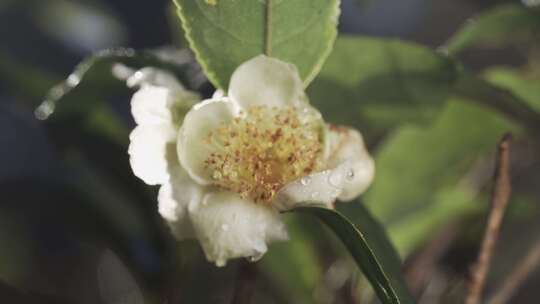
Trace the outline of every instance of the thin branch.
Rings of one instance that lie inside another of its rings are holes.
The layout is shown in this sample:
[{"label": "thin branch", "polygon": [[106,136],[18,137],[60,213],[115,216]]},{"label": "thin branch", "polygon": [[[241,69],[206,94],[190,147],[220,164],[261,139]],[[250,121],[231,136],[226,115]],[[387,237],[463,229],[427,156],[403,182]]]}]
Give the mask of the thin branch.
[{"label": "thin branch", "polygon": [[466,304],[478,304],[485,284],[486,277],[490,264],[493,253],[498,237],[501,224],[509,199],[511,191],[509,168],[509,149],[511,137],[508,133],[502,139],[499,143],[494,181],[494,186],[491,197],[491,205],[489,217],[482,244],[477,260],[474,266],[471,270],[471,280],[469,286],[469,291],[465,301]]},{"label": "thin branch", "polygon": [[232,304],[250,304],[252,299],[255,288],[256,274],[257,273],[255,265],[245,260],[241,260],[238,268],[238,272],[236,280],[236,285],[231,303]]},{"label": "thin branch", "polygon": [[510,300],[514,293],[518,288],[528,277],[532,272],[540,266],[540,240],[528,253],[524,260],[522,260],[514,270],[507,278],[502,284],[500,288],[497,288],[498,291],[486,302],[492,304],[502,304],[506,303]]}]

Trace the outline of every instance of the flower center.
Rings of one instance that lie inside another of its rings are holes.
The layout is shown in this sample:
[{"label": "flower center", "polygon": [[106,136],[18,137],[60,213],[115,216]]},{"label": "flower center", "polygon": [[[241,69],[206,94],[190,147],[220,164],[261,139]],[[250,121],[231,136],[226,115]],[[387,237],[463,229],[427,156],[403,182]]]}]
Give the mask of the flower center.
[{"label": "flower center", "polygon": [[309,109],[302,110],[294,107],[288,107],[282,108],[262,106],[249,107],[230,123],[225,123],[209,134],[206,141],[216,149],[205,161],[206,168],[211,170],[214,184],[222,188],[239,193],[242,198],[250,198],[257,202],[271,202],[278,190],[288,183],[317,170],[321,166],[320,159],[322,148],[322,133],[320,116],[315,117]]}]

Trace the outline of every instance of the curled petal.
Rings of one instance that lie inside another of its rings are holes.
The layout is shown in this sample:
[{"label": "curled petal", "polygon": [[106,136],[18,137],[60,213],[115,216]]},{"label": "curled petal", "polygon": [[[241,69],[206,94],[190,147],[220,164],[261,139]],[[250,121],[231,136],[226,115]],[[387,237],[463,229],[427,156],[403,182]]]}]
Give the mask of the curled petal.
[{"label": "curled petal", "polygon": [[337,198],[341,195],[346,182],[346,178],[351,164],[345,163],[333,169],[323,171],[308,175],[286,185],[277,193],[274,204],[280,211],[284,211],[292,209],[295,207],[308,205],[319,206],[329,208],[333,208],[333,204]]},{"label": "curled petal", "polygon": [[191,217],[196,234],[209,261],[215,262],[217,266],[224,266],[229,258],[248,257],[254,260],[261,258],[267,250],[267,244],[273,241],[284,240],[288,238],[284,225],[279,218],[277,211],[266,205],[256,204],[250,200],[242,199],[235,193],[225,192],[214,192],[206,195],[202,204],[190,212]]},{"label": "curled petal", "polygon": [[146,183],[150,185],[162,184],[168,181],[169,177],[169,164],[175,161],[176,156],[174,143],[176,139],[177,132],[174,126],[169,124],[159,124],[155,125],[150,125],[138,126],[130,133],[130,144],[128,150],[130,157],[130,163],[134,174]]},{"label": "curled petal", "polygon": [[366,149],[362,136],[359,132],[353,129],[340,127],[338,128],[331,128],[329,136],[332,147],[332,151],[328,163],[328,167],[336,167],[344,165],[348,165],[347,172],[347,177],[344,184],[342,193],[337,197],[343,201],[349,201],[366,191],[373,180],[375,173],[375,166],[374,161]]},{"label": "curled petal", "polygon": [[195,93],[182,89],[171,89],[166,87],[150,85],[145,85],[134,94],[131,103],[131,111],[137,125],[170,124],[180,125],[186,112],[195,104],[200,101],[200,97]]},{"label": "curled petal", "polygon": [[224,99],[211,99],[198,104],[191,109],[185,117],[183,125],[179,133],[178,142],[178,156],[182,165],[193,179],[199,183],[207,185],[211,183],[212,179],[212,173],[207,167],[205,162],[213,152],[221,148],[209,143],[209,136],[219,128],[224,123],[230,122],[235,116],[235,105]]},{"label": "curled petal", "polygon": [[295,66],[277,59],[268,57],[263,55],[260,55],[249,60],[238,67],[232,75],[229,87],[229,96],[243,108],[260,105],[284,107],[285,106],[304,106],[306,101],[302,82]]},{"label": "curled petal", "polygon": [[172,114],[168,106],[170,90],[168,88],[156,86],[144,86],[133,95],[131,102],[131,111],[136,123],[139,125],[144,125],[168,123],[172,122]]},{"label": "curled petal", "polygon": [[191,221],[188,214],[188,209],[194,208],[201,203],[204,194],[206,190],[201,186],[194,182],[185,171],[178,165],[173,168],[171,175],[171,179],[166,183],[161,186],[158,196],[158,210],[161,215],[167,222],[174,236],[179,240],[196,237],[195,235]]}]

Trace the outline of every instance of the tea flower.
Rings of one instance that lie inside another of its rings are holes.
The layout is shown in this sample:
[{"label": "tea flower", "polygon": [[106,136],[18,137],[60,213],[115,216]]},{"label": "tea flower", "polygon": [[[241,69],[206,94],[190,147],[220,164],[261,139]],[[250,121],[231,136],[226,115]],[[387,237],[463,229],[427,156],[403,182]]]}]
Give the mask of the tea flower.
[{"label": "tea flower", "polygon": [[287,239],[287,233],[278,213],[302,205],[314,205],[332,208],[337,198],[348,202],[364,192],[371,182],[374,174],[373,160],[366,150],[360,133],[352,129],[325,124],[319,112],[309,104],[303,89],[303,84],[295,67],[287,63],[261,55],[242,64],[231,76],[228,95],[220,94],[196,104],[182,117],[180,109],[193,102],[193,94],[186,91],[176,82],[158,86],[145,84],[134,96],[132,102],[133,114],[138,125],[132,134],[129,152],[134,173],[148,184],[162,184],[158,198],[160,213],[167,221],[177,239],[194,238],[199,240],[208,259],[223,267],[229,258],[245,257],[256,260],[263,256],[269,243]]}]

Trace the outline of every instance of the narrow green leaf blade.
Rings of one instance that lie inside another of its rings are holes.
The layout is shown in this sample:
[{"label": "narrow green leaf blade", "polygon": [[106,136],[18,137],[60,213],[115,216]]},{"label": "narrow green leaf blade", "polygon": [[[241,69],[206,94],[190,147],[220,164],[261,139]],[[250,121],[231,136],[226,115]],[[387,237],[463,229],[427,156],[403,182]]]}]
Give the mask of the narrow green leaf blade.
[{"label": "narrow green leaf blade", "polygon": [[[166,70],[176,75],[184,85],[191,87],[195,85],[186,74],[192,63],[187,53],[182,54],[178,51],[154,51],[148,50],[136,51],[132,49],[120,48],[101,50],[88,57],[76,66],[73,72],[66,79],[49,90],[44,102],[36,109],[36,113],[40,119],[46,119],[57,110],[58,106],[62,104],[62,112],[83,112],[93,109],[96,105],[96,99],[105,96],[110,96],[120,88],[125,89],[125,84],[113,76],[112,69],[115,64],[120,63],[134,69],[150,66]],[[69,99],[78,100],[72,103],[63,102]]]},{"label": "narrow green leaf blade", "polygon": [[399,304],[414,303],[414,300],[408,291],[400,272],[400,260],[387,237],[384,230],[365,208],[356,210],[357,220],[356,226],[341,214],[337,211],[316,207],[302,207],[294,210],[301,212],[314,215],[327,225],[338,237],[341,240],[371,284],[374,290],[383,304]]},{"label": "narrow green leaf blade", "polygon": [[494,67],[484,71],[484,78],[493,84],[504,89],[510,90],[513,94],[528,104],[536,113],[540,113],[540,76],[532,74],[528,75],[519,70],[506,67]]},{"label": "narrow green leaf blade", "polygon": [[339,13],[339,0],[232,0],[175,0],[186,36],[198,59],[212,83],[218,88],[227,89],[231,74],[241,63],[260,54],[265,54],[295,64],[306,85],[315,77],[329,53],[337,34],[337,21]]}]

